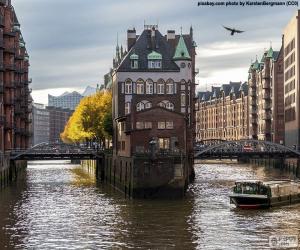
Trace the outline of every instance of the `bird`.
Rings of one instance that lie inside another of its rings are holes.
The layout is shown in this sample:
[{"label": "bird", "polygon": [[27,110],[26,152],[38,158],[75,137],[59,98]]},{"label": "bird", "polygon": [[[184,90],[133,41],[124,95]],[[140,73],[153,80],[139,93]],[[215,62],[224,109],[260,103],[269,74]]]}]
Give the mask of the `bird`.
[{"label": "bird", "polygon": [[230,31],[231,32],[231,36],[232,36],[236,33],[242,33],[245,31],[238,30],[234,28],[230,28],[225,26],[223,26],[225,29]]}]

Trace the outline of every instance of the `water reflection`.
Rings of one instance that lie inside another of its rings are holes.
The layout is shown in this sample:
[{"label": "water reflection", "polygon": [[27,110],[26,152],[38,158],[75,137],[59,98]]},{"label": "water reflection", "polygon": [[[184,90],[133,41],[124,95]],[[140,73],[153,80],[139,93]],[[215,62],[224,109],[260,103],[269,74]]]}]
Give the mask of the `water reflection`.
[{"label": "water reflection", "polygon": [[257,210],[253,211],[236,209],[230,205],[228,195],[235,180],[248,179],[259,179],[288,178],[289,174],[277,170],[247,165],[230,164],[200,165],[196,166],[197,180],[191,187],[186,198],[182,200],[126,200],[123,195],[106,185],[97,184],[95,180],[75,166],[61,162],[52,163],[48,162],[37,162],[28,167],[26,179],[18,184],[6,189],[0,193],[0,249],[26,249],[109,249],[113,248],[152,249],[269,249],[269,236],[276,234],[294,234],[298,235],[300,222],[300,205],[296,205],[265,210]]}]

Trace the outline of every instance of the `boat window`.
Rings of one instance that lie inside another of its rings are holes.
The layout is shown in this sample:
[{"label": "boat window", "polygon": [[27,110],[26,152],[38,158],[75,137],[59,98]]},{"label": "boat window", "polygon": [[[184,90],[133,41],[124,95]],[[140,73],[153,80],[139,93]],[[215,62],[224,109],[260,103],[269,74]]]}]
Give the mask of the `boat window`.
[{"label": "boat window", "polygon": [[234,191],[235,193],[248,194],[254,194],[267,195],[268,193],[268,189],[267,187],[263,185],[259,185],[256,183],[236,183],[235,188],[234,186]]}]

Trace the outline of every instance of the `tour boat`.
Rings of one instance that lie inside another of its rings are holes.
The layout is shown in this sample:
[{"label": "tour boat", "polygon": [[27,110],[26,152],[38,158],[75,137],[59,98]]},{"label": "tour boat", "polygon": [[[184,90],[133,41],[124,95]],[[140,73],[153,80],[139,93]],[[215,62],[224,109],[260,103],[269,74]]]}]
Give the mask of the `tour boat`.
[{"label": "tour boat", "polygon": [[267,208],[275,206],[286,205],[294,203],[300,202],[300,182],[297,181],[285,180],[261,181],[257,180],[247,180],[245,181],[236,181],[233,188],[233,192],[230,196],[230,203],[234,203],[236,207],[241,208],[249,209],[254,208]]}]

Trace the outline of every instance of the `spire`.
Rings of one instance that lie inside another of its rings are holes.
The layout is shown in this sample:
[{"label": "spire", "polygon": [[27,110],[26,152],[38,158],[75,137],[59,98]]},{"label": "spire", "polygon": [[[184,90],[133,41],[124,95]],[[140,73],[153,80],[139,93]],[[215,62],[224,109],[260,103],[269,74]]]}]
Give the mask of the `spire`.
[{"label": "spire", "polygon": [[175,60],[190,60],[191,58],[188,51],[186,44],[182,35],[181,33],[177,46],[176,47],[175,54],[173,58]]},{"label": "spire", "polygon": [[193,39],[193,28],[191,24],[190,29],[190,35],[192,41]]}]

